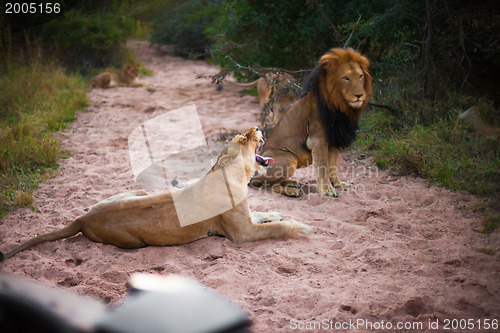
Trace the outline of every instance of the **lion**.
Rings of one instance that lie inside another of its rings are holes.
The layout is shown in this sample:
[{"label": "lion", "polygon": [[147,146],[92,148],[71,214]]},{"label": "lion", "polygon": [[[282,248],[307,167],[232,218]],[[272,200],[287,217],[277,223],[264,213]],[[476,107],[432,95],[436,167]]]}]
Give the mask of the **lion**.
[{"label": "lion", "polygon": [[172,192],[164,191],[152,194],[142,190],[138,190],[115,195],[96,204],[85,214],[61,229],[37,236],[18,246],[4,255],[0,254],[0,261],[10,258],[19,252],[45,242],[71,237],[81,232],[91,241],[114,245],[121,248],[132,249],[144,247],[149,245],[156,246],[178,245],[192,242],[211,235],[225,236],[235,243],[239,243],[274,238],[287,238],[303,236],[312,231],[311,227],[294,220],[284,221],[278,212],[251,212],[246,197],[248,183],[256,171],[264,173],[266,166],[273,162],[271,158],[266,158],[256,154],[257,144],[262,141],[262,134],[256,126],[243,133],[235,136],[219,156],[216,163],[206,175],[188,188]]},{"label": "lion", "polygon": [[289,180],[297,169],[313,164],[317,181],[318,192],[327,196],[337,196],[335,188],[346,188],[347,184],[340,181],[338,176],[339,164],[339,150],[347,147],[355,140],[358,127],[358,120],[365,109],[372,94],[371,76],[368,71],[370,63],[366,57],[351,49],[333,48],[320,58],[317,65],[304,81],[302,94],[274,128],[262,149],[262,155],[274,159],[275,163],[267,168],[266,173],[253,178],[250,185],[257,187],[264,185],[271,186],[274,192],[294,197],[300,196],[301,185],[296,181]]},{"label": "lion", "polygon": [[272,122],[278,122],[284,114],[290,107],[293,103],[294,99],[294,95],[289,89],[296,81],[290,74],[284,73],[271,73],[252,82],[246,83],[239,83],[228,79],[227,82],[238,87],[249,88],[257,86],[258,99],[260,108],[263,109],[270,101],[272,96],[273,101],[272,112]]},{"label": "lion", "polygon": [[500,128],[490,126],[485,123],[480,119],[478,115],[475,107],[472,107],[459,115],[459,119],[467,123],[476,131],[490,137],[500,137]]},{"label": "lion", "polygon": [[139,72],[140,64],[128,64],[124,71],[117,73],[113,73],[107,72],[99,74],[93,78],[90,82],[90,88],[94,88],[97,87],[105,89],[106,88],[112,88],[118,86],[124,86],[137,87],[146,86],[142,83],[138,83],[137,79]]}]

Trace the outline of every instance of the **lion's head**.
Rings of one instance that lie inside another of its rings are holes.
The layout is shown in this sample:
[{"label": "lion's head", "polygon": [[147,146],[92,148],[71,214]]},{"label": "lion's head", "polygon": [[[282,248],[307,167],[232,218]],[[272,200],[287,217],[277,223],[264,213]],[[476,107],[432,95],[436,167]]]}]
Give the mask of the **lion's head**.
[{"label": "lion's head", "polygon": [[372,94],[371,77],[368,71],[370,63],[368,59],[359,53],[351,49],[332,48],[319,59],[317,67],[317,76],[318,92],[321,96],[329,109],[337,109],[347,115],[349,118],[357,120],[365,108]]},{"label": "lion's head", "polygon": [[315,98],[320,119],[326,131],[326,135],[330,144],[338,148],[346,148],[355,140],[358,127],[358,121],[372,94],[371,77],[368,72],[369,60],[354,50],[350,49],[333,48],[320,58],[317,65],[304,81],[301,97],[312,94]]},{"label": "lion's head", "polygon": [[127,78],[132,79],[136,79],[134,78],[138,77],[140,66],[140,64],[128,64],[125,69],[124,73],[126,74]]}]

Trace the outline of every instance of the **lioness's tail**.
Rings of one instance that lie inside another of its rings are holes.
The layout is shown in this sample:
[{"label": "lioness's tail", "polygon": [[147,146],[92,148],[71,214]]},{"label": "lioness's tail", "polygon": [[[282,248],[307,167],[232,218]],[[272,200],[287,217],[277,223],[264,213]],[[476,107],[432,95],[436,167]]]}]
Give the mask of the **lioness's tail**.
[{"label": "lioness's tail", "polygon": [[470,124],[475,131],[480,132],[488,136],[493,136],[500,137],[500,128],[496,128],[488,125],[483,122],[478,116],[475,107],[472,107],[458,116],[460,119],[465,121]]},{"label": "lioness's tail", "polygon": [[20,245],[11,251],[5,254],[0,252],[0,262],[10,258],[16,254],[24,250],[45,242],[57,240],[70,237],[75,235],[81,231],[82,223],[82,219],[78,218],[69,225],[58,230],[37,236],[31,239]]},{"label": "lioness's tail", "polygon": [[252,87],[257,86],[258,80],[252,81],[254,82],[244,83],[239,83],[234,81],[228,80],[225,81],[229,83],[232,85],[245,88],[249,88]]}]

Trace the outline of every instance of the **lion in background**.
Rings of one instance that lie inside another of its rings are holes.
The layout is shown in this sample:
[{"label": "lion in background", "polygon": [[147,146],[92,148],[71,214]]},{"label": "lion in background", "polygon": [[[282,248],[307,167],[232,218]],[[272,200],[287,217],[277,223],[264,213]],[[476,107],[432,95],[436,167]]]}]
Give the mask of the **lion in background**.
[{"label": "lion in background", "polygon": [[229,80],[226,81],[232,85],[244,88],[251,88],[257,86],[258,99],[260,108],[262,109],[272,100],[273,103],[272,108],[272,122],[278,122],[284,114],[290,107],[295,99],[294,95],[289,89],[296,83],[296,79],[289,74],[285,73],[269,73],[264,76],[252,82],[246,83],[240,83]]},{"label": "lion in background", "polygon": [[92,78],[90,82],[90,88],[96,88],[94,87],[105,88],[110,88],[118,86],[140,87],[145,85],[136,81],[139,74],[140,64],[128,64],[124,71],[117,73],[113,73],[107,72],[99,74]]},{"label": "lion in background", "polygon": [[336,196],[335,187],[343,188],[348,185],[338,179],[340,149],[348,147],[355,139],[358,122],[372,95],[371,75],[367,72],[370,64],[366,57],[351,49],[333,48],[320,58],[317,65],[305,80],[303,86],[303,91],[300,97],[285,114],[274,128],[262,149],[262,155],[274,159],[275,163],[268,167],[265,174],[253,178],[250,185],[255,187],[271,185],[274,192],[296,197],[300,195],[301,184],[290,179],[297,168],[306,167],[313,163],[317,181],[318,192],[327,196]]}]

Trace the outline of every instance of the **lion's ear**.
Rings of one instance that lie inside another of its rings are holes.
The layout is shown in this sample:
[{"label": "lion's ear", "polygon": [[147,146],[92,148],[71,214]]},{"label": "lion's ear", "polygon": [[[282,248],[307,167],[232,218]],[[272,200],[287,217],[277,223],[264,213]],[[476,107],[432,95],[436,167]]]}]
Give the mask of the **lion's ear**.
[{"label": "lion's ear", "polygon": [[331,49],[331,50],[322,56],[319,61],[318,64],[319,69],[323,71],[328,69],[329,68],[334,68],[331,66],[335,66],[339,61],[339,55],[338,53],[339,49]]},{"label": "lion's ear", "polygon": [[360,55],[358,59],[357,60],[361,68],[366,75],[370,66],[370,61],[365,57]]}]

